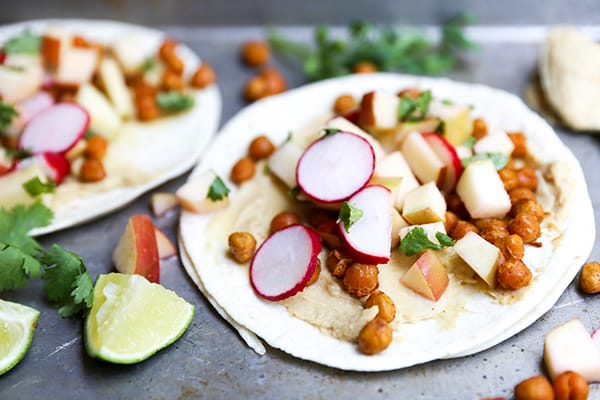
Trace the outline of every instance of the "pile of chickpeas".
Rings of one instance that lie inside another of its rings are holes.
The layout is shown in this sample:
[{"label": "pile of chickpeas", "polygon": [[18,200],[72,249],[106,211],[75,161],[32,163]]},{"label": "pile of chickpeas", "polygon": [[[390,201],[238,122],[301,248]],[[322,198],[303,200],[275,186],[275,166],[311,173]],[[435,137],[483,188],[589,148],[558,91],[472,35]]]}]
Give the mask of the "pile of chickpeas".
[{"label": "pile of chickpeas", "polygon": [[284,92],[287,88],[286,80],[276,67],[266,65],[271,61],[271,51],[269,46],[266,42],[257,40],[249,40],[242,45],[240,53],[241,62],[248,67],[257,69],[257,73],[247,81],[244,86],[242,94],[245,99],[250,102],[258,100],[268,96]]},{"label": "pile of chickpeas", "polygon": [[515,386],[514,395],[514,400],[587,400],[589,392],[589,386],[585,378],[573,371],[566,371],[555,378],[552,384],[544,375],[539,375],[526,379]]}]

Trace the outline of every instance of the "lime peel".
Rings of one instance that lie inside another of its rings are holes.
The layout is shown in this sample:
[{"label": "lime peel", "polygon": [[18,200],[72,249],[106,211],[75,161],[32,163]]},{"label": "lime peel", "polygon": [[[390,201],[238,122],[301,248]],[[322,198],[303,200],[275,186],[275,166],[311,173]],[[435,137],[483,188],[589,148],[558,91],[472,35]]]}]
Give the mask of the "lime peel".
[{"label": "lime peel", "polygon": [[34,308],[0,299],[0,375],[4,374],[14,367],[17,363],[23,359],[31,344],[36,326],[39,318],[40,312]]}]

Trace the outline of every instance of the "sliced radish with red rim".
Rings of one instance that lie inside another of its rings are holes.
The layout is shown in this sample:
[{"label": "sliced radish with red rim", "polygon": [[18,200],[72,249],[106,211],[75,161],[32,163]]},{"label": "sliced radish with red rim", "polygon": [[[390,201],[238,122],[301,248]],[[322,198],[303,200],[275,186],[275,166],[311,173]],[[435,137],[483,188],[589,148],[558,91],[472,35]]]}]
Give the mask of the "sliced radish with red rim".
[{"label": "sliced radish with red rim", "polygon": [[63,154],[53,153],[43,153],[41,154],[37,154],[18,162],[17,169],[21,169],[34,163],[38,165],[44,174],[57,184],[60,184],[69,173],[70,171],[70,163]]},{"label": "sliced radish with red rim", "polygon": [[250,281],[253,288],[258,295],[266,299],[275,301],[287,298],[303,290],[315,271],[318,255],[321,250],[321,245],[319,235],[311,229],[301,225],[292,225],[270,235],[257,250],[252,259],[250,267]]},{"label": "sliced radish with red rim", "polygon": [[298,162],[296,169],[296,180],[301,190],[311,199],[323,203],[335,203],[347,199],[367,184],[372,177],[375,165],[375,156],[372,146],[363,138],[353,133],[341,131],[329,134],[311,144],[304,152]]},{"label": "sliced radish with red rim", "polygon": [[447,193],[451,193],[454,189],[463,170],[464,169],[455,147],[450,144],[444,137],[436,133],[423,133],[422,135],[429,145],[446,166],[446,170],[444,178],[439,186],[444,191]]}]

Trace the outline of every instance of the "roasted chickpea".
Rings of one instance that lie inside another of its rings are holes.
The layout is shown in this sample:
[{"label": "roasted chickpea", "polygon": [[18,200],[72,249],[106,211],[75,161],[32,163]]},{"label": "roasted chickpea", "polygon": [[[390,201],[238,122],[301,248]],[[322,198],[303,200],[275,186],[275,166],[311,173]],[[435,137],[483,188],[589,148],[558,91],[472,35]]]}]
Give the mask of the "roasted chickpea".
[{"label": "roasted chickpea", "polygon": [[519,235],[513,234],[509,234],[505,239],[504,243],[505,255],[509,258],[520,260],[524,257],[524,244],[522,239]]},{"label": "roasted chickpea", "polygon": [[251,158],[255,160],[260,160],[268,157],[275,151],[275,147],[266,135],[261,135],[252,140],[249,146],[248,153]]},{"label": "roasted chickpea", "polygon": [[254,176],[256,167],[254,162],[251,158],[247,157],[242,157],[232,168],[230,177],[233,182],[239,184],[250,179]]},{"label": "roasted chickpea", "polygon": [[523,240],[524,243],[534,243],[540,235],[541,231],[540,224],[536,217],[536,216],[529,214],[520,212],[508,223],[508,229],[511,233],[519,235]]},{"label": "roasted chickpea", "polygon": [[152,120],[156,118],[160,115],[160,111],[153,96],[141,96],[136,98],[136,113],[138,118],[143,121],[147,121]]},{"label": "roasted chickpea", "polygon": [[346,291],[351,295],[355,297],[363,297],[373,292],[379,286],[378,277],[379,270],[376,265],[355,262],[350,264],[346,270],[343,277],[343,285]]},{"label": "roasted chickpea", "polygon": [[446,195],[445,197],[447,205],[447,210],[451,211],[457,215],[461,219],[467,220],[471,218],[463,202],[457,194],[453,193],[454,194]]},{"label": "roasted chickpea", "polygon": [[163,60],[167,67],[175,73],[180,76],[183,74],[184,68],[184,64],[181,58],[174,52],[173,53],[169,55],[165,58]]},{"label": "roasted chickpea", "polygon": [[476,226],[480,229],[480,231],[495,229],[506,229],[506,224],[503,220],[496,218],[484,218],[482,219],[478,219],[473,221]]},{"label": "roasted chickpea", "polygon": [[571,371],[566,371],[555,378],[553,384],[555,396],[555,400],[585,400],[588,398],[589,390],[588,382],[578,373]]},{"label": "roasted chickpea", "polygon": [[381,318],[376,317],[365,325],[359,334],[358,343],[359,350],[363,353],[370,355],[378,353],[382,351],[388,347],[392,340],[392,329],[388,322],[387,322]]},{"label": "roasted chickpea", "polygon": [[508,133],[509,138],[510,138],[514,145],[514,149],[511,155],[514,157],[525,157],[527,154],[527,140],[525,135],[521,132],[514,132],[512,133]]},{"label": "roasted chickpea", "polygon": [[177,47],[177,43],[175,40],[171,39],[166,39],[161,45],[159,49],[159,56],[163,61],[171,55],[175,53],[175,48]]},{"label": "roasted chickpea", "polygon": [[272,67],[268,67],[263,69],[260,73],[260,77],[262,77],[265,83],[265,95],[267,96],[284,92],[287,88],[287,84],[283,76],[276,68]]},{"label": "roasted chickpea", "polygon": [[264,78],[260,76],[255,76],[248,80],[243,90],[243,95],[246,100],[250,102],[255,101],[264,97],[267,96],[267,84]]},{"label": "roasted chickpea", "polygon": [[251,40],[244,42],[241,48],[240,56],[243,63],[248,66],[253,67],[260,66],[266,64],[270,60],[271,56],[271,51],[269,46],[266,42],[257,40]]},{"label": "roasted chickpea", "polygon": [[230,234],[228,238],[229,249],[230,253],[235,260],[240,263],[244,263],[250,260],[254,253],[256,246],[256,241],[252,234],[247,232],[235,232]]},{"label": "roasted chickpea", "polygon": [[519,183],[518,179],[517,174],[514,170],[507,168],[502,168],[498,173],[504,185],[505,190],[508,192],[518,187]]},{"label": "roasted chickpea", "polygon": [[532,279],[532,274],[528,267],[520,260],[514,259],[508,259],[499,266],[497,273],[497,281],[500,286],[505,289],[515,290],[528,285]]},{"label": "roasted chickpea", "polygon": [[157,90],[156,86],[151,85],[142,79],[137,79],[132,85],[134,93],[136,99],[140,97],[144,97],[146,96],[154,98],[156,96]]},{"label": "roasted chickpea", "polygon": [[544,212],[541,206],[537,201],[533,200],[521,200],[514,204],[511,211],[514,216],[520,213],[525,213],[530,214],[535,216],[540,223],[541,223],[544,217]]},{"label": "roasted chickpea", "polygon": [[519,201],[522,200],[532,200],[537,201],[537,199],[535,194],[531,189],[520,187],[515,188],[509,191],[509,195],[511,202],[513,205]]},{"label": "roasted chickpea", "polygon": [[84,152],[84,156],[87,158],[95,159],[99,160],[103,159],[106,153],[108,144],[106,139],[99,135],[95,135],[86,140],[86,146]]},{"label": "roasted chickpea", "polygon": [[518,187],[522,187],[532,189],[530,190],[535,191],[538,185],[538,178],[536,172],[533,168],[525,167],[515,170],[518,181]]},{"label": "roasted chickpea", "polygon": [[377,67],[372,62],[366,61],[362,61],[355,64],[352,69],[352,72],[357,74],[360,73],[372,73],[377,72]]},{"label": "roasted chickpea", "polygon": [[216,74],[213,68],[209,63],[203,62],[198,68],[193,75],[191,79],[191,86],[197,88],[202,89],[214,83],[217,79]]},{"label": "roasted chickpea", "polygon": [[73,47],[82,48],[90,48],[91,46],[90,42],[82,36],[78,35],[74,35],[72,38],[72,43]]},{"label": "roasted chickpea", "polygon": [[473,129],[472,136],[476,138],[476,139],[480,139],[486,135],[487,133],[487,125],[485,121],[483,119],[479,118],[475,118],[473,121]]},{"label": "roasted chickpea", "polygon": [[335,100],[333,107],[334,113],[339,114],[344,114],[349,112],[353,110],[356,106],[356,101],[353,95],[349,94],[343,94],[338,96]]},{"label": "roasted chickpea", "polygon": [[469,232],[479,233],[479,229],[473,224],[469,222],[463,220],[459,220],[456,224],[455,228],[449,233],[453,240],[458,240],[465,236]]},{"label": "roasted chickpea", "polygon": [[582,267],[579,279],[580,285],[582,291],[588,294],[592,294],[600,292],[600,264],[596,262],[588,262]]},{"label": "roasted chickpea", "polygon": [[181,76],[171,69],[166,69],[163,74],[161,81],[161,85],[163,89],[168,90],[181,91],[185,86],[183,79]]},{"label": "roasted chickpea", "polygon": [[343,277],[345,272],[349,265],[353,263],[352,259],[347,257],[337,250],[333,250],[328,253],[326,261],[326,266],[333,276],[340,278]]},{"label": "roasted chickpea", "polygon": [[315,283],[319,277],[320,276],[321,268],[321,262],[319,258],[317,258],[316,261],[315,269],[311,277],[307,283],[306,285],[309,286]]},{"label": "roasted chickpea", "polygon": [[105,178],[106,174],[103,164],[100,160],[94,159],[86,159],[82,164],[79,173],[79,181],[89,183],[101,181]]},{"label": "roasted chickpea", "polygon": [[444,224],[445,226],[446,232],[451,232],[456,226],[459,220],[457,215],[451,211],[447,211],[445,214],[445,220]]},{"label": "roasted chickpea", "polygon": [[514,391],[514,396],[515,400],[554,400],[554,392],[551,384],[546,377],[539,375],[525,380],[516,385]]},{"label": "roasted chickpea", "polygon": [[480,230],[480,235],[486,240],[502,250],[503,250],[504,246],[504,240],[509,234],[506,224],[504,221],[497,219],[486,219],[482,220],[478,220],[476,223]]},{"label": "roasted chickpea", "polygon": [[376,291],[370,295],[365,304],[365,308],[369,308],[375,306],[377,306],[379,310],[377,317],[381,318],[387,322],[392,322],[395,317],[395,305],[392,299],[385,293],[380,291]]},{"label": "roasted chickpea", "polygon": [[293,212],[283,211],[274,216],[270,224],[270,232],[273,233],[280,230],[292,225],[298,224],[300,222],[299,218],[297,214]]}]

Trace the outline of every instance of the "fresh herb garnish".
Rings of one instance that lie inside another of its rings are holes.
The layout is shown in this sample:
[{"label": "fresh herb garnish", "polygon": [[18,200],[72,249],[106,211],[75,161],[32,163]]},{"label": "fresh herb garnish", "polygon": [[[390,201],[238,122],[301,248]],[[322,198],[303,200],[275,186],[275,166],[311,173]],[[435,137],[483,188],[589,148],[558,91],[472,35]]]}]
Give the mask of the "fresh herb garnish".
[{"label": "fresh herb garnish", "polygon": [[268,30],[268,40],[275,53],[280,56],[303,64],[304,73],[310,81],[315,81],[349,74],[355,65],[361,62],[371,62],[381,71],[402,71],[414,74],[439,75],[454,68],[461,53],[475,47],[465,36],[463,30],[464,26],[475,21],[474,14],[464,13],[446,22],[441,30],[441,40],[435,45],[422,35],[410,33],[402,33],[392,27],[377,27],[372,24],[361,21],[351,23],[348,28],[347,40],[331,38],[327,26],[320,26],[314,30],[314,46],[289,40],[272,29]]},{"label": "fresh herb garnish", "polygon": [[323,137],[326,137],[331,136],[339,132],[341,132],[341,129],[333,128],[326,128],[324,129],[323,130]]},{"label": "fresh herb garnish", "polygon": [[461,164],[462,162],[463,167],[467,167],[471,162],[481,160],[487,159],[491,159],[496,169],[499,170],[503,168],[508,164],[509,158],[506,154],[500,153],[487,152],[485,153],[480,153],[476,154],[471,157],[461,159]]},{"label": "fresh herb garnish", "polygon": [[158,60],[154,57],[148,57],[139,67],[140,72],[145,73],[150,71],[150,70],[154,69],[158,62]]},{"label": "fresh herb garnish", "polygon": [[179,112],[187,110],[194,106],[194,98],[188,95],[179,92],[173,91],[168,91],[164,92],[158,92],[156,96],[157,106],[158,104],[159,108],[167,112]]},{"label": "fresh herb garnish", "polygon": [[441,103],[445,105],[451,105],[454,103],[450,100],[448,99],[445,99],[441,100]]},{"label": "fresh herb garnish", "polygon": [[407,121],[414,122],[422,120],[426,117],[432,98],[431,90],[427,90],[420,93],[416,99],[411,97],[410,95],[404,95],[399,99],[398,110],[398,119],[401,121]]},{"label": "fresh herb garnish", "polygon": [[30,31],[26,31],[21,35],[13,38],[4,43],[3,49],[6,54],[39,54],[41,47],[41,37],[37,35],[33,35]]},{"label": "fresh herb garnish", "polygon": [[467,148],[472,149],[477,141],[476,137],[470,136],[462,143],[462,147],[463,146]]},{"label": "fresh herb garnish", "polygon": [[445,133],[445,121],[441,120],[437,126],[434,131],[434,133],[436,133],[440,135],[444,135]]},{"label": "fresh herb garnish", "polygon": [[20,149],[6,149],[6,155],[11,158],[18,160],[28,158],[32,156],[32,151],[27,148],[19,150]]},{"label": "fresh herb garnish", "polygon": [[418,226],[409,231],[407,235],[400,241],[399,251],[409,256],[417,254],[427,249],[438,251],[445,247],[453,246],[456,242],[445,234],[441,232],[436,232],[436,238],[440,243],[438,244],[431,241],[423,228]]},{"label": "fresh herb garnish", "polygon": [[10,125],[12,121],[18,114],[17,110],[10,104],[0,101],[0,131],[3,131],[6,127]]},{"label": "fresh herb garnish", "polygon": [[342,205],[340,210],[338,219],[343,223],[345,231],[349,232],[350,227],[360,219],[363,215],[363,211],[360,209],[354,206],[347,201],[343,201]]},{"label": "fresh herb garnish", "polygon": [[87,129],[85,133],[84,134],[84,139],[88,140],[94,136],[96,135],[91,129]]},{"label": "fresh herb garnish", "polygon": [[23,187],[28,194],[32,197],[36,197],[42,194],[47,193],[53,193],[56,187],[56,185],[53,181],[43,182],[37,176],[22,184]]},{"label": "fresh herb garnish", "polygon": [[220,201],[229,195],[230,189],[227,187],[219,176],[216,176],[209,188],[206,198],[207,198],[214,202]]}]

